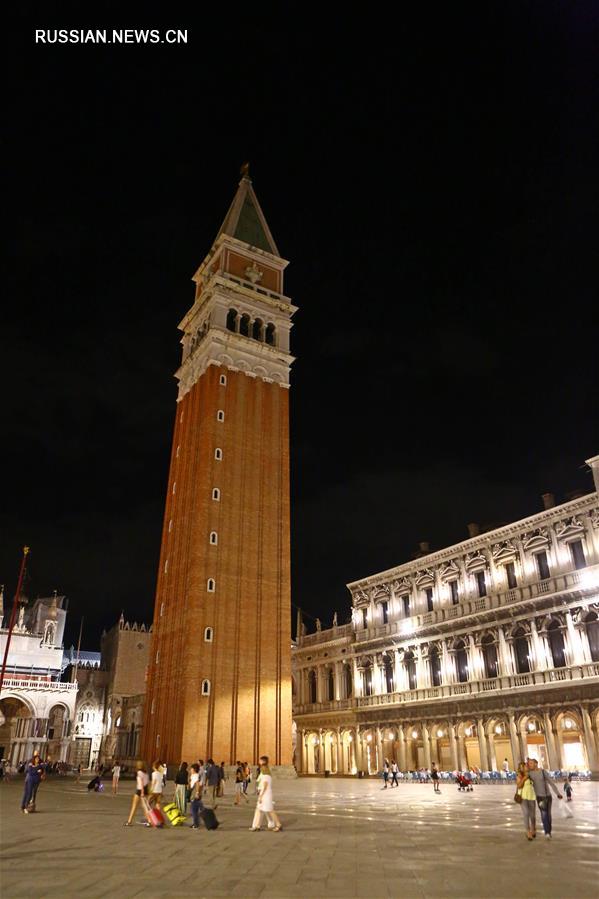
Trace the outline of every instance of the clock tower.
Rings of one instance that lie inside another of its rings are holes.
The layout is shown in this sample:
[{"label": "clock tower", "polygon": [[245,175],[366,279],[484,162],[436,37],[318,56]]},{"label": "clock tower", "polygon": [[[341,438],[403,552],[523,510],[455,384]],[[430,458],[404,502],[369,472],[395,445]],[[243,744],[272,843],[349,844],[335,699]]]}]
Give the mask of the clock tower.
[{"label": "clock tower", "polygon": [[231,764],[240,759],[255,764],[261,754],[268,755],[275,766],[292,765],[291,706],[289,416],[290,329],[295,308],[284,294],[283,277],[287,263],[280,255],[250,181],[245,174],[212,247],[196,273],[194,303],[181,322],[182,363],[176,375],[179,384],[157,586],[144,722],[143,756],[149,761],[157,757],[171,764],[209,758]]}]

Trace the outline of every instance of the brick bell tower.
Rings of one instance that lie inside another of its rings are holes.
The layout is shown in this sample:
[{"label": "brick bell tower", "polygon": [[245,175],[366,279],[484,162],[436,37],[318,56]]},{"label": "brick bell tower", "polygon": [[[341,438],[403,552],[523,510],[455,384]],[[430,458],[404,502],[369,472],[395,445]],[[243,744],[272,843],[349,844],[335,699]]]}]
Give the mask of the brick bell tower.
[{"label": "brick bell tower", "polygon": [[182,363],[176,374],[179,386],[158,577],[145,711],[143,754],[147,761],[159,757],[171,764],[205,758],[232,763],[238,759],[256,763],[261,754],[269,755],[273,765],[292,765],[291,732],[289,418],[290,328],[294,307],[283,293],[283,272],[288,262],[281,258],[249,179],[245,174],[210,251],[193,278],[196,285],[194,303],[178,327],[183,333]]}]

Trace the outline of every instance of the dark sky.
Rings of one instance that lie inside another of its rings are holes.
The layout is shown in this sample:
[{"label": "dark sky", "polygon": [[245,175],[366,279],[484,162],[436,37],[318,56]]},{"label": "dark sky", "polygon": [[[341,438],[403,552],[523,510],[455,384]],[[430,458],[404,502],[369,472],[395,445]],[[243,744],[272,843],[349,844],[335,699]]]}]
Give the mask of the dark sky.
[{"label": "dark sky", "polygon": [[[151,621],[180,352],[178,322],[193,300],[191,276],[209,249],[237,186],[239,165],[249,158],[254,185],[288,269],[286,291],[300,308],[293,328],[292,447],[293,601],[326,621],[336,608],[344,619],[350,602],[345,583],[410,559],[421,539],[437,548],[465,538],[467,521],[493,526],[540,510],[540,494],[592,490],[584,459],[598,453],[597,405],[598,9],[596,2],[518,2],[401,5],[393,23],[382,6],[285,4],[277,18],[250,7],[243,13],[176,13],[166,22],[147,12],[130,20],[82,11],[68,19],[46,8],[40,16],[16,19],[3,50],[9,54],[7,204],[9,258],[1,320],[2,500],[0,504],[0,580],[13,595],[23,542],[32,546],[26,591],[31,597],[57,588],[71,600],[67,642],[74,640],[85,615],[84,647],[92,650],[123,609],[128,618]],[[35,46],[34,28],[187,27],[188,46]]]}]

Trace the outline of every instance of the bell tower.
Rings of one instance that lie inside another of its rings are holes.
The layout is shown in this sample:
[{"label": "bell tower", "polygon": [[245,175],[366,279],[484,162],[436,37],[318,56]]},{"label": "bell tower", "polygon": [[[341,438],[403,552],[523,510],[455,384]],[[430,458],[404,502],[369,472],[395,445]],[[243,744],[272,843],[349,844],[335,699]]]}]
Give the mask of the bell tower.
[{"label": "bell tower", "polygon": [[289,416],[290,329],[295,308],[283,291],[284,260],[280,255],[247,174],[243,178],[212,247],[194,276],[195,302],[181,322],[182,363],[176,374],[179,385],[157,586],[144,721],[143,754],[147,761],[159,757],[171,764],[205,758],[232,763],[238,759],[256,763],[261,754],[269,755],[273,765],[292,765],[291,734]]}]

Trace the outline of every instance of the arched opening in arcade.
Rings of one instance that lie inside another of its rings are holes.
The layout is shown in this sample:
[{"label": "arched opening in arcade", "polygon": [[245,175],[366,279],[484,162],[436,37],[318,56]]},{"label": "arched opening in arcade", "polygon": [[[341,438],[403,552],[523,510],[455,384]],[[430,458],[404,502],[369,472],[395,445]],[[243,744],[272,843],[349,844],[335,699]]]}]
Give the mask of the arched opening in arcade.
[{"label": "arched opening in arcade", "polygon": [[519,726],[523,748],[523,758],[533,758],[538,760],[540,766],[544,768],[551,768],[545,733],[544,724],[538,716],[533,714],[523,716],[520,720]]},{"label": "arched opening in arcade", "polygon": [[560,768],[569,771],[575,771],[588,770],[589,766],[582,725],[579,715],[572,711],[565,711],[557,715],[555,719],[556,733],[558,747]]},{"label": "arched opening in arcade", "polygon": [[[486,727],[486,738],[487,764],[488,770],[495,771],[501,770],[502,764],[506,757],[510,765],[510,769],[514,770],[514,762],[510,738],[508,723],[506,719],[502,718],[492,718],[488,723]],[[486,767],[481,764],[481,768]]]},{"label": "arched opening in arcade", "polygon": [[11,766],[18,767],[20,763],[31,757],[36,749],[45,757],[45,751],[46,720],[34,717],[34,710],[23,700],[17,697],[7,696],[0,701],[0,757],[7,760]]},{"label": "arched opening in arcade", "polygon": [[475,721],[471,720],[467,720],[459,724],[457,731],[457,744],[458,766],[459,770],[472,770],[478,768],[482,770],[481,756],[478,729]]},{"label": "arched opening in arcade", "polygon": [[379,765],[378,754],[378,750],[375,733],[372,731],[368,731],[364,734],[363,743],[363,750],[364,754],[363,763],[363,769],[367,775],[373,775],[382,769],[382,758]]},{"label": "arched opening in arcade", "polygon": [[70,735],[70,722],[68,710],[64,705],[59,703],[53,706],[50,710],[48,718],[48,727],[47,734],[48,744],[47,748],[48,756],[53,761],[62,761],[66,760],[66,756],[68,744],[64,743]]}]

